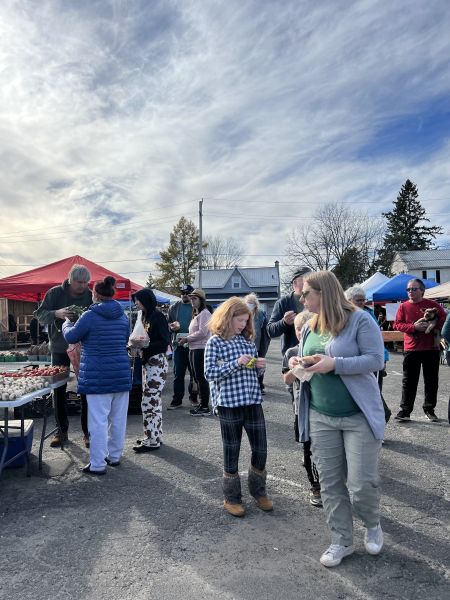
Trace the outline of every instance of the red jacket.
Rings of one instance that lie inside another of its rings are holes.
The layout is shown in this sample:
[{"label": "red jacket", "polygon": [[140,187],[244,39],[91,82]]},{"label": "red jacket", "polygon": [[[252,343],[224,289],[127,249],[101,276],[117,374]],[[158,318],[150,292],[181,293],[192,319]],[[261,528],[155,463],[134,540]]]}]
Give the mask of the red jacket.
[{"label": "red jacket", "polygon": [[[396,330],[404,333],[404,351],[438,350],[435,345],[434,341],[435,329],[441,330],[446,318],[446,314],[444,310],[437,302],[427,299],[422,299],[419,303],[413,303],[407,300],[401,304],[397,312],[393,327]],[[429,334],[422,332],[417,332],[414,328],[414,323],[418,320],[423,317],[425,308],[438,308],[438,322],[436,328]]]}]

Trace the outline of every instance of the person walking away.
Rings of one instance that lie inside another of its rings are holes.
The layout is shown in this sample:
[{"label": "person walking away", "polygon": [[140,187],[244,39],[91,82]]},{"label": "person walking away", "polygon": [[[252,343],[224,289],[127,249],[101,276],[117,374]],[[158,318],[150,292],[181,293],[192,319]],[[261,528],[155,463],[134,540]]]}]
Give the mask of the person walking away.
[{"label": "person walking away", "polygon": [[346,299],[340,283],[331,271],[309,273],[305,278],[302,295],[306,309],[315,314],[312,320],[302,328],[300,355],[289,360],[290,369],[299,363],[313,375],[310,381],[301,383],[299,412],[300,416],[300,438],[302,442],[310,439],[313,458],[319,473],[323,506],[331,534],[331,544],[320,558],[321,564],[327,567],[337,566],[346,557],[353,553],[353,528],[352,509],[365,525],[364,543],[367,553],[375,555],[380,553],[383,545],[383,534],[380,522],[380,498],[378,460],[385,427],[384,413],[379,388],[374,373],[384,366],[384,353],[381,332],[371,316],[359,310]]},{"label": "person walking away", "polygon": [[[283,360],[282,372],[284,382],[288,385],[292,385],[294,394],[294,432],[296,441],[299,442],[299,402],[300,382],[289,367],[289,361],[291,357],[298,356],[299,352],[299,344],[294,347],[287,350]],[[323,507],[320,490],[319,476],[316,465],[312,462],[311,443],[309,440],[302,443],[303,449],[303,456],[302,463],[306,471],[308,479],[310,483],[310,504],[317,507]],[[309,311],[305,310],[295,316],[294,325],[297,337],[301,344],[301,331],[303,327],[313,316]]]},{"label": "person walking away", "polygon": [[[60,286],[56,286],[48,290],[41,305],[33,314],[40,323],[48,327],[49,347],[53,366],[70,366],[70,361],[67,352],[68,345],[62,333],[62,326],[65,319],[75,317],[68,307],[75,305],[87,309],[92,303],[92,294],[88,286],[91,276],[89,271],[84,265],[74,264],[70,270],[67,278]],[[64,385],[54,390],[53,397],[55,412],[56,424],[59,430],[50,442],[50,447],[58,447],[68,439],[69,422],[67,412],[66,391],[68,386]],[[87,406],[85,394],[81,394],[81,425],[84,436],[85,447],[89,447],[89,437],[87,421]]]},{"label": "person walking away", "polygon": [[180,300],[171,305],[169,309],[168,316],[169,328],[172,333],[173,361],[174,376],[173,387],[173,398],[167,410],[173,410],[181,407],[185,391],[185,377],[187,369],[189,373],[189,383],[188,388],[189,398],[193,406],[198,404],[197,398],[198,392],[194,388],[194,380],[192,371],[189,360],[189,348],[179,343],[178,337],[182,334],[187,334],[192,317],[192,306],[188,294],[195,290],[190,284],[184,284],[180,290],[181,297]]},{"label": "person walking away", "polygon": [[242,432],[246,431],[251,449],[251,462],[248,473],[248,482],[249,490],[259,508],[264,511],[273,511],[273,504],[266,494],[266,475],[267,445],[265,421],[262,406],[262,398],[256,369],[265,368],[266,359],[256,357],[256,348],[252,340],[254,336],[253,322],[250,310],[241,298],[232,297],[219,306],[213,314],[209,325],[212,336],[207,343],[205,351],[205,377],[210,382],[212,403],[217,410],[220,421],[224,459],[223,491],[224,495],[224,508],[230,514],[237,517],[244,517],[246,510],[242,502],[241,483],[238,469]]},{"label": "person walking away", "polygon": [[192,373],[197,384],[200,398],[200,405],[190,410],[191,416],[205,416],[210,414],[209,401],[210,393],[209,384],[205,377],[204,370],[204,357],[206,344],[211,335],[208,326],[212,313],[207,309],[205,292],[201,289],[194,289],[189,295],[192,306],[192,313],[193,317],[189,326],[189,332],[187,336],[178,340],[180,344],[188,344],[189,348],[189,357]]},{"label": "person walking away", "polygon": [[[258,357],[265,358],[270,344],[270,337],[267,330],[268,321],[265,312],[261,310],[259,300],[256,294],[252,293],[247,295],[244,299],[252,313],[255,331],[255,338],[254,342],[257,349],[257,353]],[[265,395],[264,376],[265,372],[261,370],[258,374],[258,379],[260,386],[262,395]]]},{"label": "person walking away", "polygon": [[[394,323],[394,330],[404,332],[404,351],[401,407],[395,418],[398,421],[409,421],[414,406],[421,368],[424,382],[424,395],[423,410],[426,417],[431,421],[438,421],[435,411],[437,400],[439,374],[440,354],[439,345],[435,343],[436,332],[441,330],[447,317],[443,308],[435,301],[424,298],[425,287],[422,280],[413,278],[407,284],[408,301],[402,302],[398,309]],[[436,326],[427,334],[429,323],[423,319],[426,308],[436,310]]]},{"label": "person walking away", "polygon": [[136,453],[144,453],[159,449],[162,442],[162,393],[166,380],[168,368],[168,363],[166,352],[170,339],[170,334],[167,320],[163,313],[157,309],[156,297],[151,289],[145,288],[135,293],[132,297],[138,309],[142,310],[144,326],[150,338],[150,343],[148,347],[142,349],[142,401],[141,406],[142,410],[144,434],[145,437],[137,442],[133,449]]},{"label": "person walking away", "polygon": [[115,278],[108,276],[94,285],[93,298],[94,302],[75,324],[67,318],[62,327],[65,340],[70,344],[81,342],[81,352],[80,371],[78,381],[78,391],[86,395],[88,407],[88,426],[90,437],[90,462],[82,470],[85,474],[98,475],[105,475],[107,465],[114,467],[119,466],[125,440],[129,394],[131,387],[131,374],[127,348],[129,332],[129,322],[120,304],[113,299],[115,292]]}]

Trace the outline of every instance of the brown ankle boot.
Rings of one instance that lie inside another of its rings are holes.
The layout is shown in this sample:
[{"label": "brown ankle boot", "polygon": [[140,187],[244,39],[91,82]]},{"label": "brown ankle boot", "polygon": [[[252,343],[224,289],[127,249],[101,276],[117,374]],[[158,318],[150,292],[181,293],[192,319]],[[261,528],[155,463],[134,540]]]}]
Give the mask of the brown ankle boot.
[{"label": "brown ankle boot", "polygon": [[267,475],[265,470],[261,471],[256,469],[251,465],[248,472],[248,483],[250,494],[254,497],[257,507],[264,511],[269,512],[273,510],[273,502],[268,497],[266,493],[266,479]]},{"label": "brown ankle boot", "polygon": [[245,506],[242,504],[237,504],[231,503],[226,500],[224,500],[224,507],[227,512],[233,516],[238,517],[242,517],[245,515],[246,511]]},{"label": "brown ankle boot", "polygon": [[227,473],[225,472],[223,476],[223,481],[222,485],[225,498],[224,503],[224,507],[227,512],[233,516],[238,517],[243,517],[245,514],[245,507],[242,503],[240,478],[238,473],[234,474]]}]

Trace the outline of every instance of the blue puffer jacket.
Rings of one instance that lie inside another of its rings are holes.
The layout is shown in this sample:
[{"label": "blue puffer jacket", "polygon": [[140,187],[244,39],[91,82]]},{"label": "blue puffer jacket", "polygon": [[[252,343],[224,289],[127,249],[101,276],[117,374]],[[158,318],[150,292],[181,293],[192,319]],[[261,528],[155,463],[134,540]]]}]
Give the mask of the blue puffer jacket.
[{"label": "blue puffer jacket", "polygon": [[129,322],[118,302],[112,299],[93,304],[79,319],[75,324],[66,321],[63,325],[63,336],[70,345],[81,341],[82,345],[80,372],[78,382],[78,392],[86,394],[103,394],[127,391],[131,389],[131,373],[129,360],[126,347],[129,335]]}]

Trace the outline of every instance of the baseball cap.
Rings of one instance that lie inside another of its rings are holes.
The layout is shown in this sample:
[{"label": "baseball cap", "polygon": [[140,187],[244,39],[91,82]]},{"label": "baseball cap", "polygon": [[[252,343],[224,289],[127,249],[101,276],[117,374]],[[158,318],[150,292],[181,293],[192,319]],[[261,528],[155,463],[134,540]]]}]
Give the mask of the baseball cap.
[{"label": "baseball cap", "polygon": [[308,267],[301,267],[295,271],[291,277],[291,284],[296,278],[301,277],[302,277],[308,273],[313,272],[311,271],[313,270]]},{"label": "baseball cap", "polygon": [[189,294],[194,291],[194,288],[189,284],[182,284],[180,288],[180,292],[184,294]]}]

